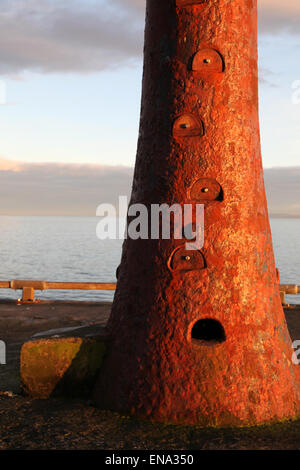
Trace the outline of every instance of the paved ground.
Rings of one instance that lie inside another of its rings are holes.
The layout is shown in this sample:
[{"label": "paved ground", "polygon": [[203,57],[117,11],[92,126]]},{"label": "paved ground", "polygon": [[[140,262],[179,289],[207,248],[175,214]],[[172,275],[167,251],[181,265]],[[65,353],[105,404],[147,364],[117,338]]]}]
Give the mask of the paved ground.
[{"label": "paved ground", "polygon": [[[68,303],[46,303],[17,306],[12,303],[0,303],[0,339],[7,343],[7,366],[0,366],[0,450],[9,449],[147,449],[155,450],[166,449],[188,450],[197,449],[300,449],[300,420],[267,426],[238,429],[201,429],[196,427],[168,426],[135,420],[129,417],[97,409],[90,403],[82,400],[51,399],[46,401],[29,399],[20,395],[19,380],[19,353],[21,345],[34,334],[51,329],[76,326],[85,327],[81,332],[88,328],[92,331],[98,326],[104,326],[110,313],[110,304]],[[285,311],[292,339],[300,339],[300,308]]]}]

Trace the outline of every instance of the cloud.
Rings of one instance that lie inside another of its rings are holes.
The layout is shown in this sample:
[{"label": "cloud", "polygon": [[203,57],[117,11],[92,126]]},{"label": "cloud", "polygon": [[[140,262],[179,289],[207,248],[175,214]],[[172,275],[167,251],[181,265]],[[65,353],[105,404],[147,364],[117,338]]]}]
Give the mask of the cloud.
[{"label": "cloud", "polygon": [[[63,72],[92,73],[133,63],[142,58],[145,0],[1,0],[0,23],[0,74],[9,75],[19,74],[28,71],[43,73]],[[278,0],[261,0],[259,4],[260,18],[260,30],[264,33],[276,33],[280,31],[286,31],[299,34],[300,10],[299,0],[289,0],[285,2]]]},{"label": "cloud", "polygon": [[[129,201],[133,175],[133,168],[128,167],[95,165],[26,163],[0,159],[0,215],[95,215],[97,206],[102,203],[110,203],[117,207],[119,195],[126,195]],[[286,168],[273,168],[265,170],[265,179],[270,215],[300,216],[300,167]]]},{"label": "cloud", "polygon": [[1,0],[0,25],[0,73],[6,75],[17,74],[28,70],[41,73],[58,72],[69,72],[90,73],[130,63],[141,56],[143,44],[143,10],[141,2],[113,0],[50,0]]},{"label": "cloud", "polygon": [[269,208],[269,213],[273,215],[279,215],[296,217],[300,217],[300,166],[296,167],[278,167],[267,169],[265,169],[265,182]]},{"label": "cloud", "polygon": [[274,78],[278,78],[275,76],[278,75],[268,69],[261,67],[259,67],[258,73],[259,77],[259,81],[260,85],[264,85],[270,88],[278,88],[279,86],[280,85],[276,84],[276,79],[274,82]]},{"label": "cloud", "polygon": [[119,194],[130,196],[133,168],[118,166],[107,166],[97,165],[30,163],[17,162],[0,159],[0,215],[95,215],[97,206],[102,203],[110,203],[117,207]]},{"label": "cloud", "polygon": [[259,25],[261,33],[269,33],[273,34],[279,32],[285,32],[300,35],[300,30],[299,26],[300,20],[300,4],[299,0],[289,0],[285,2],[281,0],[262,0],[258,2],[259,8]]}]

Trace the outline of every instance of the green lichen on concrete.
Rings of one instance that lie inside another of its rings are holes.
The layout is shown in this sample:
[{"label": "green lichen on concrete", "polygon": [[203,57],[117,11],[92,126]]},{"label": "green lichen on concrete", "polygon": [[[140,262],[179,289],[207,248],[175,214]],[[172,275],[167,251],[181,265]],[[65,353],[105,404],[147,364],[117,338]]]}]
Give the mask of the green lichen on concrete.
[{"label": "green lichen on concrete", "polygon": [[47,398],[51,396],[59,396],[84,397],[89,396],[102,364],[103,359],[106,349],[105,344],[95,339],[75,338],[52,338],[29,342],[24,344],[21,350],[20,366],[21,384],[25,393],[35,398]]}]

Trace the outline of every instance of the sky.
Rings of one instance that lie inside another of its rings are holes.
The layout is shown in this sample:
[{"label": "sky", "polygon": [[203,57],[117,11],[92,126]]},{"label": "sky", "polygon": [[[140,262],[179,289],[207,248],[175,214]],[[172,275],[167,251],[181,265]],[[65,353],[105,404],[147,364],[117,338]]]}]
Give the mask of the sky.
[{"label": "sky", "polygon": [[[72,206],[58,207],[51,189],[57,186],[62,174],[69,180],[70,190],[83,197],[80,183],[96,192],[85,196],[87,205],[89,198],[95,197],[94,206],[121,193],[116,184],[131,185],[125,179],[131,174],[135,159],[140,107],[145,0],[1,0],[0,21],[0,107],[0,177],[3,193],[7,185],[15,207],[9,211],[41,212],[41,206],[37,205],[36,191],[41,191],[40,181],[44,181],[45,200],[43,204],[45,213],[61,210],[69,214]],[[290,179],[299,174],[300,120],[300,0],[259,0],[259,14],[260,115],[263,161],[265,169],[285,167],[286,187],[291,187]],[[300,207],[283,207],[275,196],[270,203],[275,213],[300,211]],[[96,188],[95,174],[107,181],[111,178],[106,190]],[[7,192],[0,201],[0,213],[7,213]],[[20,183],[21,177],[28,186],[22,195]],[[79,176],[78,169],[86,176],[84,181]],[[86,213],[86,208],[78,211]],[[267,188],[271,197],[273,192]]]}]

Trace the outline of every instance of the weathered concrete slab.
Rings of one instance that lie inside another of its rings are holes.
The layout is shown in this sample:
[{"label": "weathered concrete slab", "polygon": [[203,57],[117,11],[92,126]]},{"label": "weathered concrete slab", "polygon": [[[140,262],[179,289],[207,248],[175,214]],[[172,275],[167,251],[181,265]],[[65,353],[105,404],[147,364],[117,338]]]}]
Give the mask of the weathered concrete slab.
[{"label": "weathered concrete slab", "polygon": [[60,396],[85,397],[89,396],[100,369],[106,348],[105,342],[95,338],[67,337],[69,338],[49,338],[30,341],[24,344],[21,349],[20,360],[20,372],[21,386],[25,394],[35,398],[45,399],[51,396]]},{"label": "weathered concrete slab", "polygon": [[[7,358],[7,365],[0,367],[0,392],[11,391],[17,394],[21,393],[20,386],[20,351],[23,344],[27,341],[32,340],[34,335],[43,332],[43,338],[51,330],[57,330],[57,333],[51,333],[50,336],[75,337],[94,337],[98,335],[99,328],[104,327],[110,314],[111,304],[98,302],[60,302],[56,301],[22,305],[17,305],[16,302],[8,302],[0,301],[0,340],[4,341],[6,345]],[[62,332],[58,332],[59,328],[80,327],[78,331]]]}]

